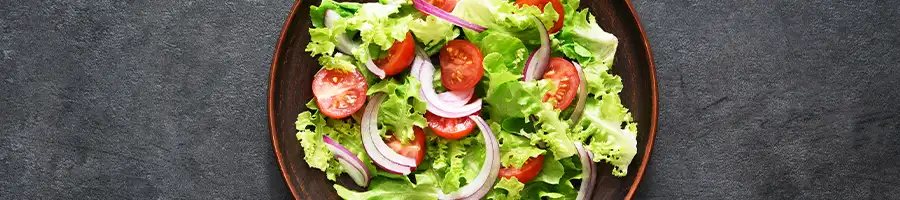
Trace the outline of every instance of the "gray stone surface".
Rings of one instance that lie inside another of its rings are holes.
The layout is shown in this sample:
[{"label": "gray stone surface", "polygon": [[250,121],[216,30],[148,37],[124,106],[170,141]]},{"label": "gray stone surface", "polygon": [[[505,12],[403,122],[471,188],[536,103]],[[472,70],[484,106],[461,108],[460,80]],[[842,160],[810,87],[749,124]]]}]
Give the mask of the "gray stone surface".
[{"label": "gray stone surface", "polygon": [[[43,1],[0,1],[0,175],[0,199],[111,199],[134,198],[161,199],[289,199],[272,152],[266,126],[265,93],[272,50],[292,1],[170,1],[47,0]],[[637,197],[643,199],[900,199],[900,87],[900,26],[900,1],[842,1],[634,0],[655,52],[660,90],[661,122],[651,163]]]},{"label": "gray stone surface", "polygon": [[659,130],[648,173],[637,197],[645,199],[900,199],[900,82],[900,10],[900,1],[785,1],[727,0],[705,1],[683,0],[661,1],[641,0],[636,6],[645,26],[656,58],[661,106]]}]

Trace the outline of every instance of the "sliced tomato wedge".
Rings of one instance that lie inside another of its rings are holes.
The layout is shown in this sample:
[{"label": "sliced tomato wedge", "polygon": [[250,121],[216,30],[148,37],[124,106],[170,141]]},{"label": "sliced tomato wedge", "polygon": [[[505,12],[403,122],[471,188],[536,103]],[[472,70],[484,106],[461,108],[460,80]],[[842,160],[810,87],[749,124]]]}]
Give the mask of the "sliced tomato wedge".
[{"label": "sliced tomato wedge", "polygon": [[452,40],[440,51],[439,60],[440,60],[441,80],[443,86],[450,90],[464,90],[474,88],[484,74],[483,59],[481,51],[471,42],[464,40]]},{"label": "sliced tomato wedge", "polygon": [[357,70],[343,71],[323,69],[316,74],[312,83],[312,88],[316,101],[317,106],[322,113],[328,117],[340,119],[349,116],[358,110],[361,109],[366,100],[367,84],[365,78]]},{"label": "sliced tomato wedge", "polygon": [[527,183],[537,177],[543,166],[543,162],[544,158],[542,154],[541,156],[530,158],[524,163],[521,168],[508,167],[504,167],[499,170],[499,176],[506,178],[516,177],[519,182],[523,183]]},{"label": "sliced tomato wedge", "polygon": [[397,153],[406,157],[415,159],[417,165],[421,163],[425,155],[426,146],[425,141],[426,140],[424,132],[418,127],[413,127],[414,131],[414,139],[406,144],[404,144],[392,137],[384,140],[388,146]]},{"label": "sliced tomato wedge", "polygon": [[[459,139],[464,137],[471,133],[475,126],[475,122],[467,117],[457,118],[446,118],[438,116],[428,112],[425,116],[432,131],[439,136],[448,139]],[[472,115],[480,115],[479,111]]]},{"label": "sliced tomato wedge", "polygon": [[427,2],[441,9],[447,12],[452,12],[456,5],[458,1],[459,0],[424,0]]},{"label": "sliced tomato wedge", "polygon": [[547,72],[543,75],[543,79],[551,81],[556,88],[556,90],[548,93],[544,96],[543,101],[547,101],[551,98],[555,100],[556,104],[554,108],[562,110],[569,106],[576,95],[581,80],[575,67],[572,63],[562,58],[556,57],[550,58],[550,60]]},{"label": "sliced tomato wedge", "polygon": [[385,75],[389,76],[397,74],[409,68],[415,54],[415,42],[411,34],[407,31],[406,38],[402,41],[396,41],[389,50],[386,57],[375,60],[374,63],[380,68],[385,71]]},{"label": "sliced tomato wedge", "polygon": [[537,6],[542,12],[547,3],[551,3],[553,8],[558,14],[558,19],[554,22],[554,26],[549,29],[548,33],[552,34],[560,31],[563,25],[564,19],[564,12],[565,14],[564,8],[560,0],[516,0],[515,4],[520,5],[530,5]]}]

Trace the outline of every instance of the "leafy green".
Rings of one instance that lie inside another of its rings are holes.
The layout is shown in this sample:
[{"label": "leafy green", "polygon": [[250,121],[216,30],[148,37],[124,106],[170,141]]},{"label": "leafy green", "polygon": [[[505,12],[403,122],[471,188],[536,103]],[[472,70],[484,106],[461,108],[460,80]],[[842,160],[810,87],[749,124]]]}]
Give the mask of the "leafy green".
[{"label": "leafy green", "polygon": [[497,55],[496,59],[489,62],[485,58],[485,68],[489,63],[492,71],[497,71],[499,67],[505,70],[519,73],[523,70],[525,61],[526,61],[530,53],[521,40],[507,33],[498,31],[488,30],[481,34],[484,35],[483,40],[472,42],[477,46],[478,46],[483,55],[488,55],[493,54]]},{"label": "leafy green", "polygon": [[382,125],[381,134],[387,138],[389,132],[393,132],[392,136],[405,143],[414,138],[413,126],[423,128],[427,125],[424,115],[426,111],[426,104],[420,97],[419,92],[421,85],[413,76],[405,76],[405,78],[398,77],[394,77],[384,80],[373,85],[368,89],[367,95],[370,95],[381,92],[385,93],[385,98],[381,104],[378,115],[378,123]]},{"label": "leafy green", "polygon": [[564,25],[561,31],[557,36],[554,43],[556,50],[560,51],[568,57],[576,60],[580,63],[588,63],[595,62],[602,63],[608,66],[612,64],[618,42],[616,37],[600,28],[594,17],[586,8],[578,12],[573,12],[565,17]]},{"label": "leafy green", "polygon": [[570,140],[568,132],[569,130],[569,122],[562,120],[559,115],[561,113],[557,110],[549,103],[544,102],[539,104],[541,108],[538,112],[533,114],[538,118],[540,128],[537,131],[536,138],[532,138],[534,144],[539,141],[547,143],[551,151],[556,155],[558,159],[569,157],[575,155],[576,153],[572,140]]},{"label": "leafy green", "polygon": [[330,55],[333,53],[336,46],[336,41],[335,37],[339,34],[344,34],[344,29],[336,28],[328,29],[330,28],[314,28],[309,30],[310,37],[310,41],[307,45],[305,51],[311,52],[311,56],[321,55],[326,56]]},{"label": "leafy green", "polygon": [[319,169],[326,172],[326,177],[330,180],[335,180],[337,176],[344,172],[342,167],[327,148],[324,143],[322,137],[326,135],[330,137],[345,147],[353,153],[365,163],[369,165],[370,161],[362,146],[360,134],[360,127],[355,123],[343,120],[328,118],[317,111],[312,112],[306,111],[299,114],[295,125],[298,132],[296,135],[305,153],[304,159],[306,160],[310,167]]},{"label": "leafy green", "polygon": [[501,162],[501,166],[508,167],[521,168],[524,163],[529,159],[544,154],[544,150],[531,145],[530,140],[520,135],[501,130],[500,124],[492,123],[491,127],[494,131],[500,144]]},{"label": "leafy green", "polygon": [[407,179],[393,179],[380,176],[371,180],[367,191],[363,192],[354,191],[347,189],[335,183],[334,187],[340,197],[347,200],[386,200],[433,199],[437,199],[435,188],[426,186],[422,187],[413,184]]},{"label": "leafy green", "polygon": [[431,137],[428,142],[425,160],[417,169],[422,171],[415,175],[418,185],[431,185],[440,189],[445,193],[449,193],[455,191],[464,184],[473,180],[479,171],[484,161],[485,150],[483,140],[480,134],[472,134],[459,140],[449,140],[438,137]]},{"label": "leafy green", "polygon": [[398,12],[400,7],[398,4],[390,4],[386,5],[375,3],[368,3],[362,5],[358,12],[353,16],[337,22],[339,28],[341,23],[345,24],[347,29],[358,31],[362,42],[359,47],[354,49],[352,53],[358,60],[367,60],[378,56],[373,56],[389,49],[395,41],[404,41],[409,28],[408,23],[412,18],[408,16],[397,18],[388,17]]},{"label": "leafy green", "polygon": [[310,6],[310,18],[312,23],[314,27],[319,28],[324,27],[324,16],[326,11],[330,9],[333,10],[343,17],[349,17],[353,15],[363,4],[352,2],[336,2],[332,0],[322,0],[319,6]]},{"label": "leafy green", "polygon": [[349,56],[339,53],[337,53],[333,56],[324,55],[318,58],[319,63],[323,68],[331,70],[347,71],[351,71],[356,69],[358,65],[354,65],[355,60]]},{"label": "leafy green", "polygon": [[431,15],[425,17],[412,19],[409,24],[409,29],[413,34],[424,46],[423,48],[428,52],[437,52],[445,43],[458,37],[460,33],[453,24],[447,21]]},{"label": "leafy green", "polygon": [[538,181],[547,183],[552,184],[559,184],[565,172],[565,168],[562,163],[565,160],[560,159],[556,159],[553,154],[546,154],[544,159],[542,171],[538,175],[533,181]]},{"label": "leafy green", "polygon": [[[408,15],[396,18],[390,17],[399,12],[400,4],[389,4],[367,3],[363,4],[353,3],[338,3],[326,0],[319,7],[311,6],[311,17],[314,27],[309,30],[310,36],[310,41],[305,49],[313,56],[320,55],[327,56],[332,54],[338,45],[346,45],[357,61],[367,61],[380,56],[393,45],[395,41],[404,41],[409,30],[408,24],[413,18]],[[327,9],[334,9],[342,18],[335,20],[331,27],[325,27],[322,19]],[[351,41],[340,41],[348,44],[338,44],[338,38],[345,37],[351,39],[358,34],[361,42]]]},{"label": "leafy green", "polygon": [[516,200],[521,199],[521,192],[524,188],[526,184],[520,183],[516,177],[513,177],[509,179],[505,178],[501,178],[496,184],[492,190],[487,196],[487,199],[502,200]]},{"label": "leafy green", "polygon": [[505,60],[504,56],[500,53],[494,52],[487,55],[484,59],[483,64],[485,68],[485,74],[482,80],[487,83],[487,88],[486,93],[490,94],[499,88],[502,84],[512,81],[516,81],[522,77],[521,73],[516,73],[514,68],[512,67],[516,67],[508,64]]},{"label": "leafy green", "polygon": [[[593,160],[597,162],[604,161],[610,164],[614,167],[612,174],[618,176],[622,176],[626,175],[628,166],[637,153],[636,142],[637,133],[636,126],[627,108],[622,105],[617,94],[603,94],[599,100],[592,98],[587,99],[582,119],[572,128],[576,138],[583,140],[589,140],[588,144],[586,148],[595,154]],[[621,124],[625,124],[624,128]]]},{"label": "leafy green", "polygon": [[[487,104],[486,109],[492,118],[496,118],[501,119],[510,117],[525,118],[537,112],[541,109],[542,99],[543,95],[550,89],[550,85],[548,81],[537,81],[527,82],[519,81],[514,79],[500,84],[495,88],[489,88],[487,95],[484,99]],[[491,85],[493,85],[495,80],[491,80]],[[494,73],[489,73],[490,78]]]},{"label": "leafy green", "polygon": [[[568,136],[569,125],[559,117],[559,111],[554,109],[551,104],[543,102],[542,98],[550,88],[550,83],[546,80],[525,82],[516,80],[512,80],[501,84],[495,89],[490,88],[485,100],[486,104],[485,107],[491,118],[501,119],[510,118],[525,118],[527,123],[531,116],[537,117],[537,123],[538,128],[534,134],[522,134],[532,140],[531,144],[535,145],[542,142],[547,144],[552,152],[562,158],[571,156],[575,154],[575,150],[572,141]],[[493,79],[489,85],[493,85]],[[488,73],[489,77],[493,73]]]},{"label": "leafy green", "polygon": [[[369,84],[368,95],[384,93],[385,97],[378,114],[380,131],[384,137],[394,137],[403,142],[409,142],[413,136],[413,127],[425,127],[425,104],[419,96],[420,83],[411,76],[404,74],[383,80],[376,79],[360,62],[384,56],[395,41],[403,41],[408,31],[429,54],[439,51],[442,46],[462,34],[482,51],[485,74],[475,93],[485,101],[483,111],[500,144],[501,165],[505,167],[521,167],[529,158],[544,155],[543,168],[535,179],[524,184],[515,179],[502,178],[495,183],[494,188],[485,199],[573,199],[578,193],[572,181],[581,178],[581,166],[572,142],[583,142],[588,150],[594,153],[594,161],[611,163],[614,167],[612,175],[623,176],[636,153],[636,124],[618,97],[623,88],[622,78],[610,73],[619,40],[602,29],[588,10],[577,10],[580,0],[562,0],[566,20],[561,31],[552,37],[553,56],[562,55],[581,64],[587,81],[588,98],[581,118],[577,121],[566,120],[572,111],[571,107],[565,112],[554,109],[551,102],[543,102],[543,95],[555,88],[550,81],[521,81],[523,68],[530,52],[541,43],[532,16],[536,17],[549,29],[559,17],[550,3],[546,5],[543,12],[535,6],[519,6],[508,0],[460,0],[452,14],[468,21],[487,27],[487,31],[479,33],[466,29],[458,29],[452,24],[436,17],[423,15],[412,7],[409,0],[383,0],[379,3],[347,3],[324,0],[320,5],[309,7],[312,26],[306,50],[318,58],[320,64],[327,69],[349,70],[355,68],[365,75]],[[449,193],[472,181],[480,170],[485,154],[482,135],[474,133],[460,140],[447,140],[428,133],[425,160],[414,171],[415,182],[404,176],[387,173],[372,164],[361,145],[358,125],[347,120],[329,119],[317,111],[313,100],[306,106],[311,109],[297,116],[297,136],[305,153],[304,158],[311,167],[325,171],[328,178],[332,181],[344,171],[324,145],[320,137],[327,135],[344,145],[376,173],[366,192],[351,191],[339,185],[333,186],[344,199],[435,199],[438,193]],[[341,17],[330,27],[324,28],[323,17],[327,9],[335,10]],[[333,53],[336,48],[348,49],[352,55]],[[435,86],[442,91],[439,74],[435,73]],[[337,42],[342,37],[349,39],[346,44]]]},{"label": "leafy green", "polygon": [[[545,27],[552,27],[554,22],[558,19],[558,15],[550,3],[545,5],[543,13],[539,8],[532,6],[521,6],[515,5],[512,1],[500,0],[460,0],[457,4],[452,13],[453,15],[470,22],[486,27],[490,30],[496,30],[506,32],[522,39],[527,44],[540,44],[537,28],[530,17],[534,16],[541,20]],[[470,30],[464,30],[469,39],[474,41],[479,40],[482,36],[475,32]]]},{"label": "leafy green", "polygon": [[621,77],[615,76],[608,73],[608,69],[611,68],[602,63],[593,62],[589,63],[583,64],[583,69],[586,79],[588,82],[588,93],[593,94],[597,96],[605,94],[618,94],[623,88]]},{"label": "leafy green", "polygon": [[[574,199],[577,195],[578,191],[571,182],[575,179],[581,179],[581,170],[579,158],[575,156],[559,159],[553,159],[545,158],[545,165],[538,177],[534,180],[528,183],[523,190],[522,195],[523,199]],[[546,166],[551,160],[556,166]],[[547,180],[558,180],[557,184]],[[563,168],[556,168],[560,166]]]}]

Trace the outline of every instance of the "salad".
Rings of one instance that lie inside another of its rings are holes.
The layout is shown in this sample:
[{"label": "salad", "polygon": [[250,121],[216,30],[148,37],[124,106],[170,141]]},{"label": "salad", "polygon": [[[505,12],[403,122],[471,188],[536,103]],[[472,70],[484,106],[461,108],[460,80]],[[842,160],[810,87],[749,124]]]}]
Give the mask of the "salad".
[{"label": "salad", "polygon": [[[616,37],[601,28],[587,9],[578,10],[579,0],[383,0],[371,3],[340,2],[323,0],[319,5],[310,7],[310,40],[305,49],[323,66],[316,74],[311,85],[315,98],[306,104],[308,110],[299,114],[296,123],[297,137],[310,167],[322,170],[330,181],[345,173],[366,190],[357,192],[335,183],[336,192],[345,199],[588,199],[600,172],[623,177],[636,153],[637,125],[621,102],[619,94],[623,87],[621,78],[610,73],[618,41]],[[597,162],[604,162],[613,166],[611,171],[598,171]]]}]

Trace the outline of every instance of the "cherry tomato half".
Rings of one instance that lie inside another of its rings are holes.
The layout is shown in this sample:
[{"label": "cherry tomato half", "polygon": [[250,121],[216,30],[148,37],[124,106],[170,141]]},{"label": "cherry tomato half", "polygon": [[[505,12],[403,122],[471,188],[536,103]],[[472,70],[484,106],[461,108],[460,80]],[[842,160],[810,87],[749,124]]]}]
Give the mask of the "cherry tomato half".
[{"label": "cherry tomato half", "polygon": [[392,137],[385,140],[385,141],[389,147],[399,154],[405,156],[409,158],[415,158],[417,165],[421,163],[425,156],[426,144],[425,145],[426,140],[424,132],[418,127],[413,127],[414,133],[414,139],[406,144],[403,144],[398,140]]},{"label": "cherry tomato half", "polygon": [[366,100],[367,84],[365,78],[357,70],[346,71],[342,71],[323,69],[316,74],[312,83],[312,88],[316,101],[317,106],[322,113],[328,117],[340,119],[349,116],[358,110],[361,109]]},{"label": "cherry tomato half", "polygon": [[462,90],[474,88],[484,74],[483,59],[481,51],[471,42],[464,40],[451,40],[440,52],[439,58],[441,67],[441,81],[444,87],[450,90]]},{"label": "cherry tomato half", "polygon": [[447,12],[452,12],[456,5],[458,1],[459,0],[424,0],[430,4],[434,5],[434,6],[439,8]]},{"label": "cherry tomato half", "polygon": [[375,60],[374,63],[380,68],[385,71],[385,75],[389,76],[397,74],[403,71],[408,68],[413,60],[415,53],[415,42],[411,34],[407,31],[406,38],[402,41],[396,41],[389,50],[386,57]]},{"label": "cherry tomato half", "polygon": [[[438,116],[428,112],[425,116],[432,131],[439,136],[448,139],[459,139],[464,137],[471,133],[475,126],[475,122],[467,117],[457,118],[446,118]],[[473,114],[474,115],[480,115],[480,112]]]},{"label": "cherry tomato half", "polygon": [[552,97],[556,102],[554,108],[562,110],[569,106],[576,95],[581,80],[574,65],[570,62],[562,58],[554,57],[550,59],[548,71],[543,75],[543,79],[551,81],[556,86],[556,90],[548,93],[544,96],[543,101],[547,101]]},{"label": "cherry tomato half", "polygon": [[541,170],[543,166],[543,162],[544,158],[542,154],[541,156],[530,158],[524,163],[521,168],[504,167],[499,170],[499,176],[506,178],[516,177],[519,182],[526,183],[536,178],[538,174]]},{"label": "cherry tomato half", "polygon": [[558,14],[558,19],[554,23],[553,27],[551,27],[547,32],[551,34],[560,31],[563,25],[564,19],[564,9],[562,3],[558,0],[516,0],[515,4],[520,5],[530,5],[537,6],[542,12],[547,3],[551,3],[553,8]]}]

